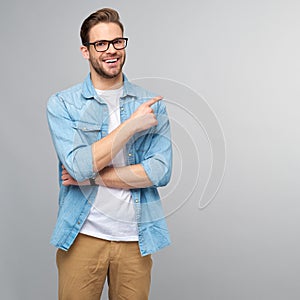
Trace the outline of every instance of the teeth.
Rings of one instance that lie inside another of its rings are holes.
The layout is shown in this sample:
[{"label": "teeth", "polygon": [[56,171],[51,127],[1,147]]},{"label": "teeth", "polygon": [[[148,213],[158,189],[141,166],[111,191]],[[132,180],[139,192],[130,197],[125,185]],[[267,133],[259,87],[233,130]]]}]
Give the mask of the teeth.
[{"label": "teeth", "polygon": [[105,62],[109,63],[113,63],[117,61],[117,59],[112,59],[110,60],[106,60]]}]

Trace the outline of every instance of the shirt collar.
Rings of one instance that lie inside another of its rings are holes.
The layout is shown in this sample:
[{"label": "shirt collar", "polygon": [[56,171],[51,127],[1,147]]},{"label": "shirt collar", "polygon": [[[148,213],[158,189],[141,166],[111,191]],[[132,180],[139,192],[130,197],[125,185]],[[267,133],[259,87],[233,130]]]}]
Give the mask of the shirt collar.
[{"label": "shirt collar", "polygon": [[122,97],[130,96],[137,97],[137,92],[135,86],[131,83],[129,82],[125,74],[123,72],[123,93]]},{"label": "shirt collar", "polygon": [[[90,73],[89,73],[87,77],[85,79],[83,83],[82,92],[83,97],[87,99],[95,98],[96,99],[101,102],[103,102],[98,96],[92,83]],[[122,98],[128,96],[130,96],[137,97],[136,88],[135,90],[134,85],[129,82],[125,74],[123,72],[123,93]]]}]

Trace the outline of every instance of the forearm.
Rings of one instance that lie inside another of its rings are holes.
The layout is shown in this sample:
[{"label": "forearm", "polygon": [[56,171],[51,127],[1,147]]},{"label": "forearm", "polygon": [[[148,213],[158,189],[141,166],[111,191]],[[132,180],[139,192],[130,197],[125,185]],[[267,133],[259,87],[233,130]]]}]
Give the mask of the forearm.
[{"label": "forearm", "polygon": [[126,121],[121,124],[113,131],[105,137],[96,142],[92,145],[92,149],[93,163],[94,172],[100,172],[104,168],[109,165],[112,160],[115,156],[126,144],[133,135],[138,132],[148,129],[153,126],[156,126],[158,122],[153,112],[153,108],[149,107],[162,99],[162,97],[155,97],[148,101],[141,104],[135,112]]},{"label": "forearm", "polygon": [[137,163],[136,165],[132,165],[118,168],[108,167],[104,168],[103,170],[99,172],[99,176],[96,179],[96,183],[100,185],[106,186],[112,188],[128,189],[137,188],[143,188],[147,187],[152,186],[152,183],[148,177],[142,165]]},{"label": "forearm", "polygon": [[135,132],[133,128],[130,123],[125,121],[107,136],[94,143],[92,146],[93,164],[95,172],[99,172],[104,169],[108,165],[109,165],[112,160],[115,156],[125,145]]}]

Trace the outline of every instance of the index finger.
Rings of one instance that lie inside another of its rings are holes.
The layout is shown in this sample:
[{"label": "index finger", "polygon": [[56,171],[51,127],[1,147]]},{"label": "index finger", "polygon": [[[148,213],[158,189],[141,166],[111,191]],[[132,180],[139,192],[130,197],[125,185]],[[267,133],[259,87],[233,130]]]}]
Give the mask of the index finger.
[{"label": "index finger", "polygon": [[155,97],[149,100],[144,103],[146,107],[147,106],[151,106],[157,102],[163,99],[163,98],[162,96],[158,96],[156,97]]}]

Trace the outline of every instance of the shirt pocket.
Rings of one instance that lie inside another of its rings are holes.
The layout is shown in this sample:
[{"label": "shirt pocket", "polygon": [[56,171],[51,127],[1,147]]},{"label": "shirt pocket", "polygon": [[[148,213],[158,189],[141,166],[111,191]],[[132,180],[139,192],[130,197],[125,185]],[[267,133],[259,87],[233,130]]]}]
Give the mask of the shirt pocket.
[{"label": "shirt pocket", "polygon": [[79,121],[78,121],[74,123],[75,134],[74,141],[75,144],[88,144],[88,145],[92,144],[98,140],[102,138],[101,129],[101,125],[97,124],[92,124]]}]

